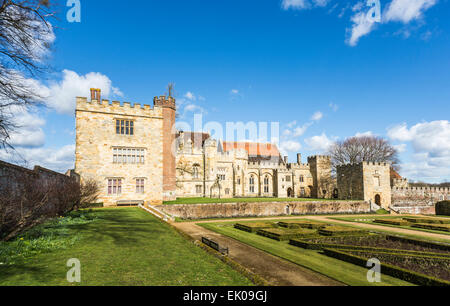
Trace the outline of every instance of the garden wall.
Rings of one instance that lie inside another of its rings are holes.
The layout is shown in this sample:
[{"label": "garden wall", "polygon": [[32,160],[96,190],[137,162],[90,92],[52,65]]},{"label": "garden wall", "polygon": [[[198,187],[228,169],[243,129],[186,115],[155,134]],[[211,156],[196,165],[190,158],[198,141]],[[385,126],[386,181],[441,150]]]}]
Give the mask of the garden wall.
[{"label": "garden wall", "polygon": [[172,216],[184,219],[198,219],[221,218],[252,217],[280,216],[295,215],[322,214],[370,213],[370,204],[362,201],[325,201],[287,202],[267,202],[245,203],[225,203],[203,204],[196,204],[190,205],[186,204],[178,205],[168,205],[158,206],[159,209]]},{"label": "garden wall", "polygon": [[60,216],[72,209],[80,194],[78,176],[73,173],[66,175],[59,173],[37,166],[32,170],[21,167],[0,161],[0,239],[8,239],[18,233],[22,230],[34,225],[48,218]]},{"label": "garden wall", "polygon": [[435,214],[435,204],[440,201],[450,200],[450,188],[428,187],[394,187],[391,192],[392,196],[392,202],[391,207],[396,211],[407,214]]}]

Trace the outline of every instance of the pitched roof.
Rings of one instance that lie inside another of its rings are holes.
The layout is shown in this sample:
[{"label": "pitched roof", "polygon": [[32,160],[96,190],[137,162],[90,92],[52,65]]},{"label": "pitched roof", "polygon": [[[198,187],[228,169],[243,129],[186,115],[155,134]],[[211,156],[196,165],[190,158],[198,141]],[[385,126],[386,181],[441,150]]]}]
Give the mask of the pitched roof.
[{"label": "pitched roof", "polygon": [[241,142],[223,142],[223,149],[225,153],[232,150],[237,150],[242,149],[246,150],[250,157],[280,157],[280,153],[276,145],[268,143],[263,143]]},{"label": "pitched roof", "polygon": [[402,175],[401,177],[398,172],[397,172],[393,169],[391,167],[390,174],[391,179],[402,179]]}]

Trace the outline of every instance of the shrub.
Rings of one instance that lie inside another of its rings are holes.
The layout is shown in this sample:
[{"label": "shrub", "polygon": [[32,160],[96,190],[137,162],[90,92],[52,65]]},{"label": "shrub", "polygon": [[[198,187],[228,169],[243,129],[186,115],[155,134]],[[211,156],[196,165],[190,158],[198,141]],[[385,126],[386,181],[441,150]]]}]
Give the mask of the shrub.
[{"label": "shrub", "polygon": [[272,229],[268,229],[258,230],[257,234],[265,237],[280,241],[283,241],[288,240],[292,238],[305,237],[310,237],[317,236],[317,232],[316,230],[306,229],[289,229],[276,228]]},{"label": "shrub", "polygon": [[292,229],[298,228],[317,229],[322,228],[329,225],[324,223],[311,221],[305,220],[302,220],[298,221],[283,221],[278,223],[279,226]]},{"label": "shrub", "polygon": [[412,227],[419,228],[428,229],[433,230],[450,232],[450,224],[428,224],[416,223],[418,224],[413,224]]},{"label": "shrub", "polygon": [[326,227],[319,229],[318,233],[321,235],[327,236],[346,235],[353,235],[356,233],[368,233],[367,231],[348,227],[338,226],[326,226]]},{"label": "shrub", "polygon": [[265,222],[261,222],[257,223],[238,223],[234,225],[235,228],[241,230],[252,233],[256,232],[262,229],[268,228],[272,228],[276,227],[276,224],[275,223]]},{"label": "shrub", "polygon": [[[422,274],[412,271],[407,270],[390,264],[382,263],[381,269],[382,273],[419,285],[424,286],[449,286],[450,282]],[[367,258],[360,257],[337,250],[329,249],[324,249],[325,255],[360,266],[366,268],[367,262]]]},{"label": "shrub", "polygon": [[450,201],[441,201],[436,204],[436,215],[450,216]]},{"label": "shrub", "polygon": [[423,223],[436,224],[450,224],[450,219],[446,219],[430,218],[402,218],[405,220],[411,223],[420,223],[425,224]]},{"label": "shrub", "polygon": [[409,224],[409,222],[405,220],[399,219],[377,219],[372,222],[377,223],[391,225],[404,226],[408,226]]}]

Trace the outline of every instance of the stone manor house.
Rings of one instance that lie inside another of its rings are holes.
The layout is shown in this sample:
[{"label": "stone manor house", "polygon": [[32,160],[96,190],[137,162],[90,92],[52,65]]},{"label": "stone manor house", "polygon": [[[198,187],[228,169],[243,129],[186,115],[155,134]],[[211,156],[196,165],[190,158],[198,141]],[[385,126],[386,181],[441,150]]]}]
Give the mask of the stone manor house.
[{"label": "stone manor house", "polygon": [[[76,150],[75,171],[83,180],[95,179],[101,187],[100,202],[107,206],[146,204],[155,205],[181,197],[206,197],[223,198],[244,197],[313,198],[365,200],[386,208],[415,196],[425,199],[419,205],[425,204],[429,193],[409,187],[408,182],[392,170],[388,163],[366,163],[338,167],[336,179],[332,177],[330,156],[310,156],[304,164],[301,154],[297,154],[297,161],[290,164],[287,157],[282,157],[277,147],[271,144],[240,142],[225,142],[211,138],[208,134],[175,130],[176,106],[174,97],[154,97],[153,106],[102,100],[100,89],[91,89],[91,99],[78,97],[76,105]],[[431,200],[450,198],[450,190],[443,188],[440,190],[430,190]]]}]

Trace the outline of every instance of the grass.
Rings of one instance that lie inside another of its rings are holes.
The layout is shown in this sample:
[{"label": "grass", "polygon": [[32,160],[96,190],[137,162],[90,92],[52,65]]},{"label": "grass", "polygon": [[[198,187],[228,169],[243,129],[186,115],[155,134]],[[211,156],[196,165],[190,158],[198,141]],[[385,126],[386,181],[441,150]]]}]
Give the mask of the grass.
[{"label": "grass", "polygon": [[[162,204],[166,205],[187,204],[200,204],[223,203],[244,203],[265,202],[293,202],[316,201],[324,201],[324,199],[297,198],[230,198],[226,199],[210,198],[205,198],[179,198],[174,201],[167,201]],[[330,199],[325,201],[331,201]]]},{"label": "grass", "polygon": [[139,208],[115,208],[86,211],[80,213],[85,217],[73,216],[52,221],[34,229],[14,241],[0,243],[0,263],[0,286],[62,286],[69,286],[65,276],[69,269],[66,265],[69,259],[76,258],[81,262],[81,285],[86,286],[235,286],[247,286],[252,284],[248,279],[213,256],[186,240],[172,228]]},{"label": "grass", "polygon": [[408,225],[397,225],[378,223],[373,222],[373,220],[380,219],[384,219],[388,220],[391,219],[400,219],[404,217],[409,217],[407,216],[391,216],[387,217],[372,216],[368,217],[357,217],[359,218],[353,217],[342,217],[332,218],[332,219],[357,223],[376,225],[395,228],[399,228],[417,231],[420,232],[426,232],[440,234],[448,235],[450,236],[449,232],[435,230],[419,228],[412,227]]},{"label": "grass", "polygon": [[220,223],[203,223],[198,225],[242,242],[271,254],[287,260],[317,272],[348,285],[355,286],[404,286],[413,284],[383,274],[381,283],[369,283],[367,280],[367,274],[368,270],[358,266],[335,259],[324,255],[317,251],[302,249],[288,244],[288,242],[280,242],[264,237],[255,234],[249,233],[233,228],[233,222],[224,222]]}]

